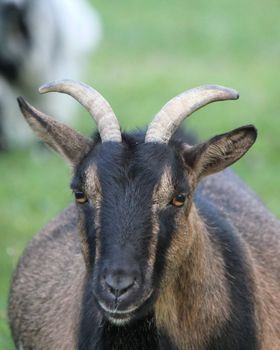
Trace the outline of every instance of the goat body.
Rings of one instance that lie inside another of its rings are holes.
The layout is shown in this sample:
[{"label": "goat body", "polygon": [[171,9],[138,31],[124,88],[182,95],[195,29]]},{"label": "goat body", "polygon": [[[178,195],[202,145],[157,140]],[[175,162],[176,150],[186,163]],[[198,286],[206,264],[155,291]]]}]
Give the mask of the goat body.
[{"label": "goat body", "polygon": [[[251,190],[230,170],[221,170],[229,163],[241,157],[255,140],[255,129],[250,126],[238,129],[194,146],[176,133],[167,143],[147,142],[147,135],[152,138],[149,127],[147,133],[121,134],[121,142],[101,142],[98,135],[93,140],[83,139],[65,126],[64,133],[71,137],[72,148],[70,153],[68,139],[58,140],[57,135],[61,136],[62,126],[20,100],[22,110],[27,120],[38,135],[74,165],[74,174],[71,186],[75,193],[77,204],[69,207],[33,238],[21,258],[13,279],[9,307],[9,316],[15,344],[26,349],[98,349],[146,349],[241,350],[245,349],[278,350],[280,346],[280,263],[278,257],[280,249],[280,223],[266,208]],[[81,156],[77,162],[77,151]]]}]

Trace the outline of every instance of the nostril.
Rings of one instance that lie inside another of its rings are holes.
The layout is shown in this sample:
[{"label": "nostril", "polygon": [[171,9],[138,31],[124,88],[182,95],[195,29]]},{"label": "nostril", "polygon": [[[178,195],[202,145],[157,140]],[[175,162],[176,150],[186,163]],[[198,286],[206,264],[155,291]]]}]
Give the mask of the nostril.
[{"label": "nostril", "polygon": [[117,275],[110,274],[105,277],[105,283],[107,288],[109,292],[117,298],[126,293],[134,286],[136,279],[137,278],[133,276]]},{"label": "nostril", "polygon": [[120,289],[122,290],[118,289],[115,289],[111,287],[108,286],[109,292],[117,298],[126,293],[132,286],[130,286],[126,288]]}]

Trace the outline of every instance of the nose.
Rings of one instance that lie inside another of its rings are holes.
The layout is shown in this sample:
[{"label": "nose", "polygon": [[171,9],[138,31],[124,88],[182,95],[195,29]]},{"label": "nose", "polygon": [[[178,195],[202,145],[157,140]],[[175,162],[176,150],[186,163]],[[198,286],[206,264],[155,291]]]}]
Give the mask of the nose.
[{"label": "nose", "polygon": [[105,284],[105,288],[106,288],[111,297],[118,298],[122,296],[130,294],[129,292],[132,290],[136,283],[138,278],[137,274],[138,275],[136,271],[130,271],[126,269],[122,269],[120,268],[116,269],[106,270],[103,276]]},{"label": "nose", "polygon": [[133,277],[131,276],[124,276],[126,275],[121,276],[109,274],[105,279],[106,286],[111,294],[115,297],[117,298],[121,296],[127,292],[132,288],[135,282]]}]

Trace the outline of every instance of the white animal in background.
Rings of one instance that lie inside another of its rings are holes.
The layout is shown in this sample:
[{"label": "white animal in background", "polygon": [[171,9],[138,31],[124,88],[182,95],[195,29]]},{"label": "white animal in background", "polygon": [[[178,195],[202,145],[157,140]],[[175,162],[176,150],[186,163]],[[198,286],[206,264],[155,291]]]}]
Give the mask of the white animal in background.
[{"label": "white animal in background", "polygon": [[30,143],[32,136],[26,125],[22,122],[16,101],[17,96],[24,95],[35,104],[38,108],[47,110],[51,114],[56,114],[63,121],[72,119],[75,114],[75,105],[67,97],[62,101],[55,96],[46,96],[43,100],[36,92],[36,87],[48,80],[64,78],[82,79],[92,51],[97,45],[101,36],[101,24],[100,17],[92,6],[85,0],[0,0],[0,147],[7,147],[22,146]]}]

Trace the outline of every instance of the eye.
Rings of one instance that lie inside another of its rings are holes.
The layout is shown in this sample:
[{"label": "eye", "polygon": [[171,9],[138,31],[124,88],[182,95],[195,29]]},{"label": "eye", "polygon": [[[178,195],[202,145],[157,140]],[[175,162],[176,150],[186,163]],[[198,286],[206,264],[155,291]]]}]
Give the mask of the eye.
[{"label": "eye", "polygon": [[74,192],[75,198],[77,203],[82,204],[86,203],[88,200],[88,199],[84,192],[80,191],[76,191]]},{"label": "eye", "polygon": [[171,202],[172,205],[176,207],[182,207],[184,204],[186,199],[186,195],[184,194],[176,194],[178,195],[174,196]]}]

